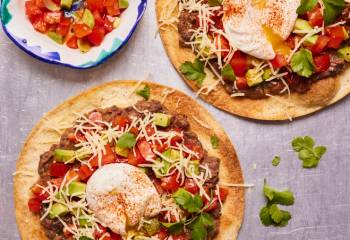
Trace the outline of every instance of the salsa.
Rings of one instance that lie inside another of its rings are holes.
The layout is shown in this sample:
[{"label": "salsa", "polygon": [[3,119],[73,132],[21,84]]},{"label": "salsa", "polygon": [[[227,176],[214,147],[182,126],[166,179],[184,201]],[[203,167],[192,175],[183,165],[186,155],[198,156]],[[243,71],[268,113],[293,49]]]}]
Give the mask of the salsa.
[{"label": "salsa", "polygon": [[65,44],[68,48],[77,49],[84,53],[89,51],[92,47],[100,45],[104,39],[106,35],[119,26],[121,20],[120,17],[123,12],[129,5],[128,0],[88,0],[84,1],[80,0],[30,0],[25,2],[25,12],[27,17],[35,30],[46,35],[58,44]]}]

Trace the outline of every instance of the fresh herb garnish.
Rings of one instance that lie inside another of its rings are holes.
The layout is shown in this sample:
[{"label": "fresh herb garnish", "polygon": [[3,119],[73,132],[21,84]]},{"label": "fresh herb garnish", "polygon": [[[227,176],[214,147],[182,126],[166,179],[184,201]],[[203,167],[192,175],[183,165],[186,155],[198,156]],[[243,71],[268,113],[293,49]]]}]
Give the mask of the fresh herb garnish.
[{"label": "fresh herb garnish", "polygon": [[189,226],[191,230],[191,239],[196,240],[203,240],[207,239],[208,231],[209,229],[214,227],[214,220],[212,216],[210,214],[206,213],[201,213]]},{"label": "fresh herb garnish", "polygon": [[193,196],[191,193],[182,188],[180,188],[172,195],[176,203],[181,207],[186,210],[190,213],[198,213],[201,209],[203,206],[203,202],[200,196],[197,194]]},{"label": "fresh herb garnish", "polygon": [[272,160],[272,165],[276,167],[277,166],[279,165],[281,160],[280,156],[275,156]]},{"label": "fresh herb garnish", "polygon": [[335,20],[337,16],[341,13],[345,5],[345,4],[344,0],[322,0],[324,5],[324,21],[326,25],[332,24]]},{"label": "fresh herb garnish", "polygon": [[299,76],[308,77],[309,77],[314,73],[315,67],[311,51],[303,48],[294,54],[291,60],[291,65],[293,72],[296,72]]},{"label": "fresh herb garnish", "polygon": [[217,136],[215,134],[211,136],[210,141],[213,149],[217,149],[219,144],[219,140]]},{"label": "fresh herb garnish", "polygon": [[142,97],[146,100],[148,100],[150,96],[150,87],[147,85],[145,85],[144,88],[136,91],[136,94]]},{"label": "fresh herb garnish", "polygon": [[324,154],[326,151],[326,147],[324,146],[318,146],[314,147],[315,143],[313,139],[308,136],[304,136],[306,137],[299,137],[295,138],[292,142],[292,146],[295,152],[298,152],[298,156],[299,158],[303,163],[303,167],[306,168],[312,168],[317,166],[321,158]]},{"label": "fresh herb garnish", "polygon": [[168,231],[171,235],[176,234],[177,234],[183,231],[184,225],[184,223],[183,222],[179,222],[171,223],[161,222],[162,225],[166,228],[167,228]]},{"label": "fresh herb garnish", "polygon": [[180,66],[180,71],[190,80],[196,81],[197,85],[200,86],[201,86],[206,76],[206,74],[204,71],[204,63],[202,62],[197,58],[196,58],[193,63],[187,61]]},{"label": "fresh herb garnish", "polygon": [[268,185],[265,180],[263,190],[264,194],[267,199],[267,203],[266,206],[262,207],[259,214],[262,225],[268,226],[272,225],[281,227],[286,226],[291,218],[291,214],[287,211],[279,209],[278,204],[287,206],[294,204],[294,198],[293,193],[287,190],[285,191],[279,191],[275,189]]},{"label": "fresh herb garnish", "polygon": [[318,2],[318,0],[301,0],[300,6],[298,7],[297,12],[298,15],[302,15],[306,14],[306,13],[314,8]]},{"label": "fresh herb garnish", "polygon": [[221,71],[221,75],[224,80],[235,81],[236,79],[236,77],[232,68],[230,64],[227,64],[227,65],[223,67]]},{"label": "fresh herb garnish", "polygon": [[118,139],[117,146],[121,148],[131,148],[135,145],[136,141],[136,139],[135,135],[129,132],[126,132]]}]

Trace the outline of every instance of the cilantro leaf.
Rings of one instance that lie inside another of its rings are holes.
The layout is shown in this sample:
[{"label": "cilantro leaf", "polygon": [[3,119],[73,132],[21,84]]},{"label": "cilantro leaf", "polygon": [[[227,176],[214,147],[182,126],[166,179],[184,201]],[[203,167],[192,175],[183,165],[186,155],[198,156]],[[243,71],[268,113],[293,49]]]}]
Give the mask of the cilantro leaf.
[{"label": "cilantro leaf", "polygon": [[177,234],[183,231],[184,225],[184,223],[183,222],[179,222],[171,223],[161,222],[162,225],[166,228],[167,228],[168,231],[171,235],[176,234]]},{"label": "cilantro leaf", "polygon": [[201,213],[189,226],[191,230],[191,239],[196,240],[203,240],[207,239],[208,231],[210,228],[214,227],[214,221],[213,217],[209,214],[207,213]]},{"label": "cilantro leaf", "polygon": [[268,206],[263,206],[265,207],[261,208],[259,216],[260,216],[260,220],[263,225],[265,226],[269,226],[273,224],[273,221],[270,215],[269,208]]},{"label": "cilantro leaf", "polygon": [[293,193],[287,190],[285,191],[279,191],[273,188],[266,183],[266,179],[264,183],[263,191],[269,202],[272,203],[284,205],[290,205],[294,204],[294,197]]},{"label": "cilantro leaf", "polygon": [[322,146],[318,146],[314,147],[315,143],[313,139],[308,136],[304,136],[306,137],[296,137],[292,142],[292,147],[295,152],[298,152],[298,157],[303,163],[303,167],[306,168],[312,168],[317,166],[321,158],[326,152],[326,147]]},{"label": "cilantro leaf", "polygon": [[131,148],[135,145],[136,141],[136,139],[135,135],[129,132],[126,132],[118,139],[117,146],[121,148]]},{"label": "cilantro leaf", "polygon": [[144,88],[136,91],[136,94],[142,97],[146,100],[148,100],[150,96],[150,87],[147,85],[145,85]]},{"label": "cilantro leaf", "polygon": [[212,135],[210,139],[211,144],[213,149],[217,149],[219,144],[219,140],[217,136],[216,135]]},{"label": "cilantro leaf", "polygon": [[309,77],[314,73],[315,67],[311,51],[303,48],[302,48],[294,54],[291,60],[291,65],[293,72],[295,72],[299,75],[305,77]]},{"label": "cilantro leaf", "polygon": [[182,73],[190,80],[196,81],[197,85],[200,86],[201,86],[206,76],[206,74],[204,71],[204,63],[202,62],[197,58],[196,58],[193,63],[187,61],[180,66],[180,72]]},{"label": "cilantro leaf", "polygon": [[272,165],[275,166],[275,167],[279,165],[281,159],[280,156],[275,156],[272,161]]},{"label": "cilantro leaf", "polygon": [[332,24],[335,20],[337,16],[341,13],[345,5],[345,4],[344,0],[323,0],[324,8],[324,20],[326,25]]},{"label": "cilantro leaf", "polygon": [[261,209],[259,214],[261,223],[265,226],[269,226],[273,225],[278,227],[282,227],[286,226],[291,218],[291,214],[289,212],[284,210],[280,210],[276,204],[272,204],[272,205],[268,203],[268,204]]},{"label": "cilantro leaf", "polygon": [[289,220],[293,217],[291,216],[290,212],[282,210],[281,211],[283,215],[283,217],[279,225],[279,227],[283,227],[287,225],[288,225]]},{"label": "cilantro leaf", "polygon": [[196,213],[200,211],[203,206],[203,202],[199,195],[198,194],[194,196],[189,192],[182,188],[179,188],[174,194],[173,192],[173,197],[176,203],[184,209],[191,213]]},{"label": "cilantro leaf", "polygon": [[274,223],[278,224],[282,221],[283,217],[283,214],[276,204],[272,204],[269,209],[269,213]]},{"label": "cilantro leaf", "polygon": [[230,64],[227,64],[227,65],[223,67],[221,71],[221,75],[223,79],[231,81],[235,81],[236,77],[234,72]]},{"label": "cilantro leaf", "polygon": [[307,13],[307,11],[309,11],[313,9],[316,5],[318,1],[316,0],[301,0],[300,6],[298,7],[297,12],[298,15],[303,15]]}]

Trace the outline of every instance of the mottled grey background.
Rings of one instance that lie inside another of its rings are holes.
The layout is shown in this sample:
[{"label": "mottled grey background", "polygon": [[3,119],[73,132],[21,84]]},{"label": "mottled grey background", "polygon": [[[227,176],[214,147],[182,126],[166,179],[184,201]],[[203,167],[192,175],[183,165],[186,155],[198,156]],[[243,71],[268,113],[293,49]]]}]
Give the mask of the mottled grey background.
[{"label": "mottled grey background", "polygon": [[[223,126],[235,145],[243,170],[246,182],[255,184],[255,188],[247,191],[244,223],[239,235],[239,240],[346,240],[350,239],[350,126],[350,97],[334,106],[305,118],[288,123],[267,123],[242,119],[220,111],[200,100],[201,104],[207,108]],[[44,113],[71,96],[92,86],[116,79],[143,79],[150,73],[154,81],[167,85],[177,87],[192,96],[194,95],[177,74],[168,59],[159,38],[155,38],[156,24],[154,1],[150,1],[143,19],[128,45],[117,55],[101,66],[93,69],[81,71],[43,63],[29,56],[13,45],[1,30],[0,37],[0,182],[0,239],[19,239],[14,213],[12,184],[12,174],[15,170],[15,164],[24,140],[32,128]],[[282,188],[288,187],[295,193],[296,199],[294,206],[288,208],[294,217],[286,228],[266,228],[261,225],[258,216],[259,210],[265,201],[262,192],[263,178],[267,178],[271,185]],[[291,151],[290,142],[297,135],[309,135],[314,137],[318,143],[328,147],[328,151],[316,169],[307,170],[302,168],[295,154]],[[281,165],[276,168],[271,166],[271,160],[276,153],[282,157]]]}]

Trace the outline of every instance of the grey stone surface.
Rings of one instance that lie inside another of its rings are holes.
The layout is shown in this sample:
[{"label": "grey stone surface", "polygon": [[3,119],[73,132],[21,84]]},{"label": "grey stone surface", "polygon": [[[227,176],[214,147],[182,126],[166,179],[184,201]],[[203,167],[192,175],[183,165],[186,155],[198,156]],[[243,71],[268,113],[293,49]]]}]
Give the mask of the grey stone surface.
[{"label": "grey stone surface", "polygon": [[[239,240],[283,240],[287,239],[300,240],[350,240],[350,126],[350,97],[334,106],[305,118],[288,123],[267,123],[242,119],[220,111],[198,99],[204,107],[208,108],[230,136],[239,156],[246,182],[255,184],[255,188],[247,191],[244,223],[239,236]],[[0,205],[0,239],[19,239],[14,214],[12,184],[12,178],[18,154],[27,135],[44,113],[63,101],[85,89],[115,79],[144,79],[149,73],[154,81],[178,88],[193,96],[194,95],[178,76],[168,59],[159,38],[155,38],[156,24],[154,1],[150,1],[143,20],[127,46],[117,55],[101,66],[93,69],[81,71],[43,63],[29,56],[14,46],[1,31],[0,36]],[[259,210],[263,203],[262,186],[264,177],[275,187],[289,187],[296,195],[296,204],[288,208],[294,217],[286,228],[266,228],[261,225],[258,216]],[[316,169],[307,170],[303,169],[295,154],[291,151],[290,142],[297,135],[309,135],[314,137],[318,143],[328,146],[328,151]],[[277,153],[282,159],[280,166],[276,168],[271,165],[271,160]]]}]

